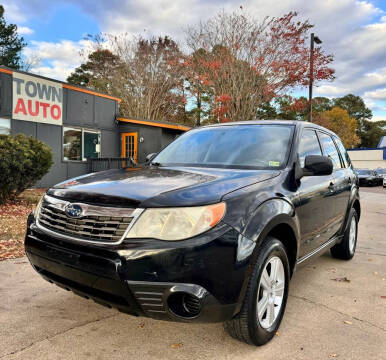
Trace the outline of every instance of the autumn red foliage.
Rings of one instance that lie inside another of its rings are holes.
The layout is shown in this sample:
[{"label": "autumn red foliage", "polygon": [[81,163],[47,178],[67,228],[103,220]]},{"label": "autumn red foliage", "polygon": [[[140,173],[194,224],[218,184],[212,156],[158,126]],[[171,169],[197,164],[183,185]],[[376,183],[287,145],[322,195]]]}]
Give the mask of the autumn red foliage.
[{"label": "autumn red foliage", "polygon": [[[214,121],[233,121],[253,119],[256,115],[256,110],[260,104],[282,94],[292,88],[307,86],[310,78],[309,67],[309,59],[310,55],[308,34],[312,25],[307,21],[298,21],[296,12],[291,12],[281,17],[268,17],[260,22],[241,13],[231,13],[222,12],[205,23],[201,23],[198,27],[190,28],[188,32],[188,43],[194,54],[194,59],[190,58],[184,63],[201,81],[207,92],[213,94],[212,105]],[[335,71],[328,66],[333,60],[333,55],[325,54],[319,46],[314,49],[314,69],[313,78],[315,83],[321,80],[333,80]],[[226,101],[219,100],[222,96],[226,96]]]}]

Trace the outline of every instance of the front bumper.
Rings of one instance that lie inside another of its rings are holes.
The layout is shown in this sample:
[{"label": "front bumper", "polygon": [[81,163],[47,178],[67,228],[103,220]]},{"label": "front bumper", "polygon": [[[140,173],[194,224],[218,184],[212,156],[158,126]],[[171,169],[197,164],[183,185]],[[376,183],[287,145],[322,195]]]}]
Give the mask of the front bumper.
[{"label": "front bumper", "polygon": [[[31,214],[25,241],[26,254],[35,270],[45,279],[79,295],[91,299],[101,304],[135,316],[145,316],[163,320],[207,322],[220,322],[231,318],[237,310],[241,291],[247,267],[247,262],[240,263],[236,262],[238,248],[239,234],[227,225],[221,224],[214,229],[194,239],[175,243],[162,242],[149,239],[131,241],[112,247],[106,246],[102,247],[74,244],[49,236],[37,228]],[[181,309],[178,303],[184,295],[197,300],[199,311],[193,315]]]}]

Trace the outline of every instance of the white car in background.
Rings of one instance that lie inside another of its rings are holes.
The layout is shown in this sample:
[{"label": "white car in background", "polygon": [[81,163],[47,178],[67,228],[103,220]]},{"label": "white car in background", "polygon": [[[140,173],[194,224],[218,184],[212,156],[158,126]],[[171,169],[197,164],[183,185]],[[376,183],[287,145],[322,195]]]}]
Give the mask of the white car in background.
[{"label": "white car in background", "polygon": [[386,168],[380,168],[376,169],[376,171],[378,175],[378,176],[382,178],[382,182],[384,189],[386,186]]}]

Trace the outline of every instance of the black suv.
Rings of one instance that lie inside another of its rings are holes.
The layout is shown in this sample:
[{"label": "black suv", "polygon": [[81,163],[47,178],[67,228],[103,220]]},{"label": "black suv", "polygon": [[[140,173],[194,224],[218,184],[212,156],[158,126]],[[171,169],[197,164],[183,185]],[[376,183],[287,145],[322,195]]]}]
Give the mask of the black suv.
[{"label": "black suv", "polygon": [[296,266],[330,248],[334,257],[347,260],[352,258],[355,252],[360,208],[357,177],[342,143],[335,134],[321,127],[306,122],[284,121],[251,121],[203,127],[189,131],[174,141],[145,166],[100,172],[76,178],[49,189],[29,219],[25,245],[27,255],[35,270],[47,280],[75,293],[132,315],[141,315],[163,320],[194,322],[223,322],[230,335],[250,344],[261,345],[270,340],[278,328],[286,306],[290,278]]}]

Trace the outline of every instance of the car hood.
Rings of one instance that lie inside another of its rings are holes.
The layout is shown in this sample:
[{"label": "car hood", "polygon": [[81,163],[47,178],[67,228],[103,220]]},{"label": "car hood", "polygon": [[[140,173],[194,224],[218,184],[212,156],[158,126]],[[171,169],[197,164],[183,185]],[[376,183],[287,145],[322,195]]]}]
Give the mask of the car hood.
[{"label": "car hood", "polygon": [[104,171],[75,178],[61,183],[48,190],[46,194],[70,200],[98,204],[105,204],[125,206],[146,207],[191,206],[209,204],[219,202],[224,195],[245,186],[267,180],[280,174],[279,170],[242,170],[210,168],[162,167],[143,167]]}]

